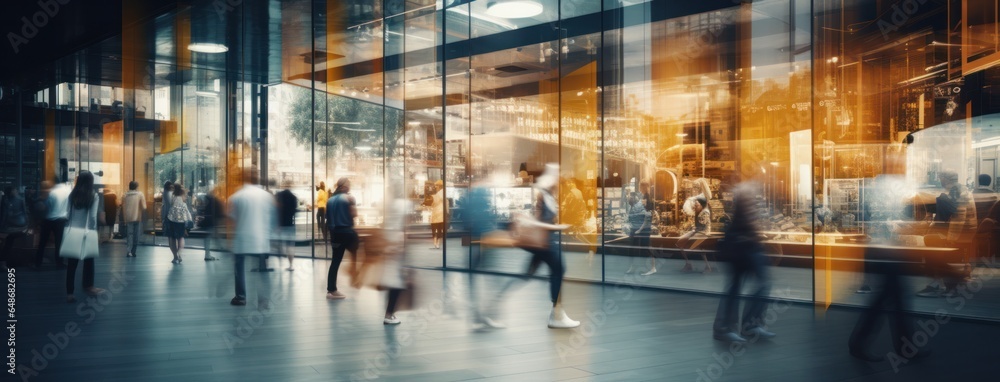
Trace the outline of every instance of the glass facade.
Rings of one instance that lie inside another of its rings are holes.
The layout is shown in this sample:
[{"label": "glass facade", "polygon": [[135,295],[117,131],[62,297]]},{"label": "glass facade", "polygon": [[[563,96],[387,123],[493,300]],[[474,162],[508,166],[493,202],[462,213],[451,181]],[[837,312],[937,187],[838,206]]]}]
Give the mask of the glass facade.
[{"label": "glass facade", "polygon": [[[726,283],[715,250],[732,209],[732,188],[740,182],[757,181],[767,216],[761,219],[777,297],[829,304],[863,305],[867,249],[880,238],[879,180],[894,178],[907,207],[893,221],[891,252],[907,264],[914,293],[930,280],[935,263],[946,263],[964,285],[1000,289],[994,276],[1000,141],[1000,42],[997,0],[899,1],[784,0],[675,2],[631,0],[533,0],[542,13],[525,17],[498,13],[497,1],[386,0],[218,2],[194,0],[124,25],[122,34],[45,67],[51,81],[20,96],[21,135],[14,120],[5,118],[0,143],[0,182],[36,190],[43,179],[74,179],[81,169],[92,171],[109,199],[123,194],[132,179],[155,207],[146,216],[144,244],[163,245],[158,210],[164,181],[184,183],[197,209],[209,193],[224,198],[233,193],[245,168],[259,172],[271,191],[290,188],[300,199],[295,252],[302,257],[329,258],[331,250],[317,212],[323,197],[340,177],[349,177],[359,206],[358,227],[376,229],[386,214],[388,190],[401,187],[412,203],[407,230],[412,266],[468,269],[480,245],[465,228],[470,188],[484,186],[501,227],[514,214],[528,211],[537,196],[531,184],[549,162],[560,163],[560,221],[571,226],[559,236],[569,279],[718,293]],[[530,255],[517,248],[492,249],[480,270],[520,274]],[[432,238],[432,196],[442,188],[446,210],[442,243]],[[990,301],[971,298],[958,314],[994,320]],[[951,304],[944,298],[915,299],[913,310],[931,312]],[[694,216],[698,195],[704,197],[704,222]],[[957,187],[940,182],[941,173],[957,173]],[[143,11],[125,2],[124,17]],[[703,234],[687,237],[698,226]]]}]

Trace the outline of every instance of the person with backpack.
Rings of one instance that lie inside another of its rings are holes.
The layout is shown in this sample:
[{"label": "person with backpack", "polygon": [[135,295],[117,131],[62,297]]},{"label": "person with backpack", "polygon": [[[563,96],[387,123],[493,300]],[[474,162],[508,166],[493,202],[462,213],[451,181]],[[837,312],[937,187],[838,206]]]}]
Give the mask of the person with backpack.
[{"label": "person with backpack", "polygon": [[168,238],[169,246],[173,255],[172,263],[177,264],[181,263],[182,259],[179,254],[184,247],[184,239],[187,235],[187,231],[193,227],[193,220],[191,213],[185,200],[186,192],[185,188],[179,183],[174,183],[171,198],[170,209],[167,214],[167,219],[165,224],[169,226],[169,234]]}]

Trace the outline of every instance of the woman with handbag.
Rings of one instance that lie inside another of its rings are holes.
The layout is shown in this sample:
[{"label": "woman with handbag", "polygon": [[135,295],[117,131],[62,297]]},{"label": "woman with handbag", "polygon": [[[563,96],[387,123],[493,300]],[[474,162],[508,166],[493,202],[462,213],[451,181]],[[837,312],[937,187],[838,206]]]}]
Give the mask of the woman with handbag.
[{"label": "woman with handbag", "polygon": [[82,286],[88,294],[93,295],[104,293],[103,289],[94,287],[95,269],[95,259],[98,255],[98,237],[97,230],[98,224],[104,220],[104,211],[102,206],[103,198],[98,197],[94,188],[94,177],[91,172],[83,170],[77,178],[76,184],[69,196],[69,209],[67,225],[60,251],[60,256],[67,258],[66,288],[67,294],[67,302],[75,302],[74,289],[76,269],[81,259],[83,262],[83,275]]},{"label": "woman with handbag", "polygon": [[182,262],[179,252],[184,246],[184,239],[187,235],[187,231],[193,227],[193,219],[185,200],[186,191],[180,183],[174,183],[173,188],[172,197],[170,210],[168,211],[166,224],[170,225],[168,238],[169,246],[173,255],[172,263],[177,264]]},{"label": "woman with handbag", "polygon": [[557,225],[555,221],[559,215],[559,205],[554,195],[555,189],[559,182],[559,165],[554,163],[548,163],[542,175],[537,178],[535,185],[538,195],[535,205],[534,219],[523,219],[518,223],[523,226],[517,230],[521,231],[521,240],[536,241],[528,238],[532,236],[528,232],[541,232],[544,236],[544,240],[538,245],[528,243],[519,246],[531,253],[532,257],[527,273],[532,276],[542,262],[550,267],[550,295],[553,306],[548,322],[548,328],[560,329],[573,328],[579,326],[581,322],[573,320],[567,315],[559,302],[562,282],[565,271],[565,263],[559,250],[559,241],[558,236],[554,231],[566,230],[567,225]]}]

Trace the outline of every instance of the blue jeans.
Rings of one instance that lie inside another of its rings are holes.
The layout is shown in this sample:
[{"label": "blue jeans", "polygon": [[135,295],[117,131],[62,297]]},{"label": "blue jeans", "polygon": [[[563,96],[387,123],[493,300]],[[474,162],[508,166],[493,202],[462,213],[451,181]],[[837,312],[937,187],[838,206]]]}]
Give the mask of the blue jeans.
[{"label": "blue jeans", "polygon": [[[234,254],[235,293],[237,298],[246,300],[247,294],[246,288],[245,259],[246,256],[256,256],[262,259],[265,258],[266,254]],[[258,301],[266,301],[270,292],[269,279],[268,273],[264,272],[259,272],[260,282],[258,289]]]},{"label": "blue jeans", "polygon": [[129,222],[125,223],[126,230],[127,246],[127,253],[135,254],[136,252],[139,239],[141,222]]}]

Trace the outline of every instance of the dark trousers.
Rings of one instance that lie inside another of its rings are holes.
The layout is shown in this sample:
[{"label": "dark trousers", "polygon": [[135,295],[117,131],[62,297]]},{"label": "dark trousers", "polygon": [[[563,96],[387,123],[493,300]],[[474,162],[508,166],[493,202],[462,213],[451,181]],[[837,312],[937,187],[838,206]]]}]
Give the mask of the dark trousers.
[{"label": "dark trousers", "polygon": [[[247,296],[245,265],[245,258],[248,256],[254,256],[262,259],[266,257],[266,254],[233,254],[234,261],[235,297],[246,300]],[[267,302],[270,298],[270,279],[267,273],[261,272],[259,274],[258,295],[258,302]]]},{"label": "dark trousers", "polygon": [[339,231],[331,230],[330,234],[332,246],[332,253],[331,264],[328,273],[328,292],[333,292],[337,291],[337,278],[340,266],[343,260],[346,251],[350,251],[352,256],[356,258],[356,253],[358,249],[359,241],[357,233],[353,231]]},{"label": "dark trousers", "polygon": [[532,275],[537,271],[538,267],[541,263],[547,264],[550,269],[550,298],[553,303],[557,303],[559,298],[562,283],[565,271],[565,267],[562,256],[558,252],[554,243],[551,243],[547,249],[527,249],[533,255],[527,271],[527,275]]},{"label": "dark trousers", "polygon": [[[82,274],[83,272],[82,286],[85,290],[94,286],[95,272],[95,258],[89,258],[84,260]],[[67,260],[68,265],[66,275],[66,289],[68,296],[74,293],[75,276],[77,267],[80,261],[80,260],[71,258]]]},{"label": "dark trousers", "polygon": [[389,289],[388,295],[388,299],[386,313],[387,316],[395,313],[397,304],[400,296],[403,290],[404,289]]},{"label": "dark trousers", "polygon": [[[764,316],[766,312],[771,286],[771,281],[767,264],[767,258],[760,249],[735,249],[735,253],[728,254],[728,274],[729,278],[725,294],[720,302],[714,324],[715,333],[741,332],[740,328],[745,329],[764,326]],[[756,289],[744,309],[741,328],[739,320],[739,295],[743,281],[751,275],[755,276],[757,284]]]},{"label": "dark trousers", "polygon": [[880,249],[868,249],[866,257],[875,261],[868,263],[866,268],[871,272],[868,276],[870,281],[874,282],[876,292],[872,296],[869,304],[859,317],[849,340],[849,345],[852,349],[863,350],[867,349],[871,343],[872,337],[878,332],[880,325],[880,316],[883,312],[889,315],[890,330],[895,350],[900,351],[903,345],[902,338],[913,333],[911,324],[906,316],[908,288],[901,276],[902,267],[898,261],[878,261],[888,259],[880,254]]},{"label": "dark trousers", "polygon": [[50,235],[53,235],[55,240],[55,262],[62,265],[63,261],[59,256],[59,253],[67,220],[65,219],[58,219],[56,220],[44,220],[41,225],[39,245],[36,254],[36,266],[41,266],[43,259],[46,246]]}]

